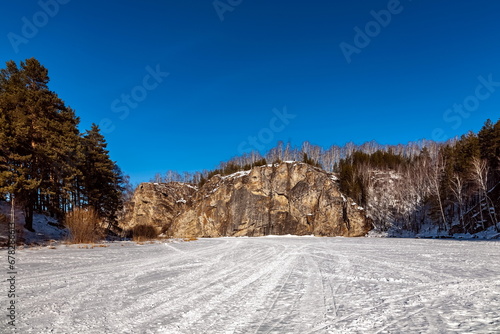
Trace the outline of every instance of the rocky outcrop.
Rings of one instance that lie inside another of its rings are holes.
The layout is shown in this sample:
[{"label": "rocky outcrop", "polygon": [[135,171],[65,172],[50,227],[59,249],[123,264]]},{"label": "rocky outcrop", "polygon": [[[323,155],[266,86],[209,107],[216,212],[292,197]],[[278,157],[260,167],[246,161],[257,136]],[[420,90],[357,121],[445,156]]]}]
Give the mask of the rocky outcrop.
[{"label": "rocky outcrop", "polygon": [[371,228],[371,223],[366,219],[364,210],[351,200],[340,193],[336,177],[319,169],[303,163],[294,162],[264,166],[222,177],[218,175],[213,177],[197,191],[190,186],[177,183],[171,184],[140,184],[134,197],[135,202],[131,224],[148,223],[160,226],[167,235],[174,237],[259,236],[274,234],[280,235],[284,234],[330,236],[364,236]]},{"label": "rocky outcrop", "polygon": [[128,215],[123,220],[121,228],[126,230],[140,224],[153,225],[159,232],[168,231],[173,220],[192,205],[192,197],[198,189],[188,184],[176,182],[170,183],[142,183],[137,188],[132,199],[131,208]]}]

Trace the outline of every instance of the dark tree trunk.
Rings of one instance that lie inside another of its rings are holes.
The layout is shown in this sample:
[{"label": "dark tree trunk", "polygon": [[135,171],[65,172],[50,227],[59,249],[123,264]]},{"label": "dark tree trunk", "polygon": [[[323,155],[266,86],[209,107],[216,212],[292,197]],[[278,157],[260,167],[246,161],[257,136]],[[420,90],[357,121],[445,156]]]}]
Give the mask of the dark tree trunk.
[{"label": "dark tree trunk", "polygon": [[25,205],[24,212],[25,210],[25,228],[30,231],[34,232],[33,225],[33,219],[35,199],[36,193],[32,191],[30,195],[29,195]]}]

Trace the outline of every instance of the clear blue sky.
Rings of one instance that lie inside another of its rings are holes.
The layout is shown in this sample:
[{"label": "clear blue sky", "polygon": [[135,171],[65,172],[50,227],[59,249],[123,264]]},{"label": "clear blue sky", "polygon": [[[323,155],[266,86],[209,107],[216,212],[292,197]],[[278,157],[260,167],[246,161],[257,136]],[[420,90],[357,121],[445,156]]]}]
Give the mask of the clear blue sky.
[{"label": "clear blue sky", "polygon": [[[40,1],[4,1],[0,18],[2,67],[6,60],[20,61],[33,56],[49,69],[50,86],[81,118],[81,131],[87,130],[92,122],[106,124],[105,134],[112,157],[135,182],[148,181],[156,172],[210,169],[239,153],[239,148],[249,148],[248,136],[259,138],[257,144],[264,152],[281,139],[297,145],[306,140],[325,147],[350,141],[360,144],[372,140],[385,144],[396,144],[424,138],[443,139],[479,129],[487,118],[497,120],[500,115],[500,82],[500,49],[500,1],[458,1],[402,0],[399,4],[394,1],[303,1],[221,0],[214,4],[213,0],[145,1],[44,0]],[[283,121],[276,118],[273,108],[283,113],[283,107],[295,117]],[[468,110],[453,110],[453,105],[468,103]],[[373,37],[356,37],[355,27]],[[350,50],[357,49],[346,58],[340,43]],[[375,21],[372,11],[379,13],[382,24]],[[157,81],[148,73],[158,71]],[[492,82],[485,87],[479,78]]]}]

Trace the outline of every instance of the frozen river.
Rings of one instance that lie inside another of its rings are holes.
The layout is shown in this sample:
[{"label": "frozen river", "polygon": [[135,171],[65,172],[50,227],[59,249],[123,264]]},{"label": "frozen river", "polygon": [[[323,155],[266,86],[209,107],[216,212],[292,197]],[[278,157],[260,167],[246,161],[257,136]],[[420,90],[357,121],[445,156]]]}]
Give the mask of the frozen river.
[{"label": "frozen river", "polygon": [[[19,333],[325,333],[485,333],[500,332],[500,242],[404,239],[359,238],[269,237],[256,238],[226,238],[138,245],[133,243],[115,243],[110,246],[82,249],[75,245],[50,248],[18,250],[18,271],[16,284],[18,289],[16,328]],[[6,317],[2,326],[8,327]]]}]

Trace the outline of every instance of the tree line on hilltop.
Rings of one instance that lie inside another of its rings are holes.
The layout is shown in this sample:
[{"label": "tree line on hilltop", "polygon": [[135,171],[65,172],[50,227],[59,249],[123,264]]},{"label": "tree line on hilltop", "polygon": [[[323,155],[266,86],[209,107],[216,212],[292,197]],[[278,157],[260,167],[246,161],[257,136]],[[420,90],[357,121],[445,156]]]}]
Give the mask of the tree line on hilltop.
[{"label": "tree line on hilltop", "polygon": [[279,142],[264,155],[256,151],[241,155],[221,163],[215,169],[181,174],[175,171],[169,171],[163,175],[158,174],[150,181],[155,182],[183,182],[201,186],[211,177],[218,174],[223,176],[254,167],[284,161],[301,161],[329,172],[338,174],[340,190],[366,208],[368,216],[372,219],[375,227],[385,231],[391,227],[418,232],[426,223],[437,224],[440,229],[457,232],[474,232],[492,225],[499,221],[500,186],[496,187],[500,181],[500,120],[495,123],[488,119],[478,134],[471,132],[443,143],[427,140],[395,145],[382,145],[373,140],[360,145],[350,142],[342,146],[333,145],[327,149],[305,142],[298,148],[289,143]]},{"label": "tree line on hilltop", "polygon": [[338,170],[341,190],[365,206],[376,227],[385,229],[396,226],[401,229],[418,232],[429,221],[438,225],[440,229],[454,233],[477,232],[493,225],[498,229],[500,202],[500,120],[495,123],[488,119],[478,134],[471,132],[445,143],[429,142],[418,154],[407,156],[392,151],[369,153],[358,150],[340,161]]}]

